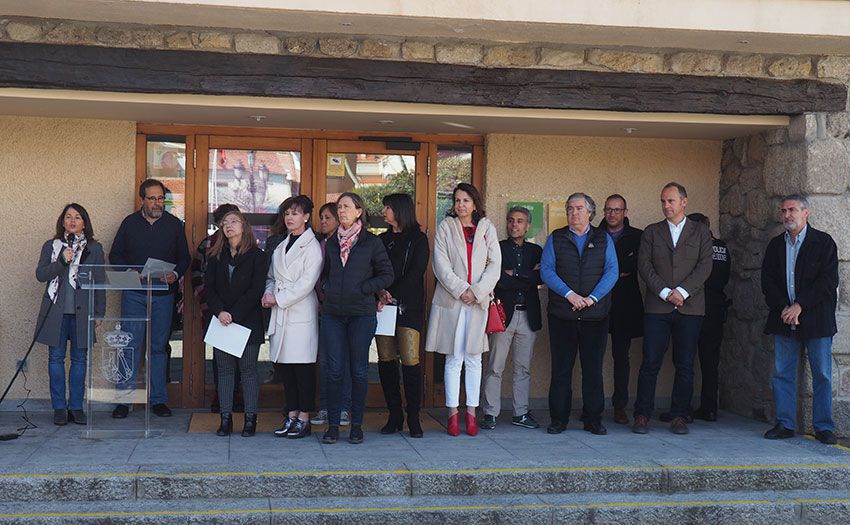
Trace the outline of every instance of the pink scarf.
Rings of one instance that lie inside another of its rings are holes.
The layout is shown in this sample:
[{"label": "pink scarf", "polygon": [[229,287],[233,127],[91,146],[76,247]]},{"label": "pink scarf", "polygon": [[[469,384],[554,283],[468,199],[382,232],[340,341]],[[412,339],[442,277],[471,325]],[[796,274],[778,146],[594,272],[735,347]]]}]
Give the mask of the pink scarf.
[{"label": "pink scarf", "polygon": [[337,230],[337,234],[340,246],[340,255],[343,268],[346,264],[353,244],[356,243],[362,228],[361,222],[358,220],[347,230],[340,224]]}]

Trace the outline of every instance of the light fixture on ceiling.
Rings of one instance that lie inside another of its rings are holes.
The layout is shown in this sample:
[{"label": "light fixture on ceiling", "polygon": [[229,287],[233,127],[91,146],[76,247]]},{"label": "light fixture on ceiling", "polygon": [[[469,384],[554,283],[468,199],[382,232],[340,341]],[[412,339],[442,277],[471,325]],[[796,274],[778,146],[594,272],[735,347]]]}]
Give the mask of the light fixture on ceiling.
[{"label": "light fixture on ceiling", "polygon": [[395,123],[395,121],[394,120],[384,119],[380,119],[382,120],[377,120],[376,123],[383,125],[390,125]]},{"label": "light fixture on ceiling", "polygon": [[249,117],[253,119],[258,123],[267,118],[265,115],[252,115]]},{"label": "light fixture on ceiling", "polygon": [[635,133],[639,130],[637,128],[633,127],[626,127],[622,130],[626,133],[624,134],[630,135]]},{"label": "light fixture on ceiling", "polygon": [[746,45],[750,44],[750,41],[746,39],[741,39],[737,40],[738,45],[739,44]]},{"label": "light fixture on ceiling", "polygon": [[349,27],[353,26],[353,23],[349,21],[344,21],[339,24],[344,27]]},{"label": "light fixture on ceiling", "polygon": [[465,129],[475,129],[471,126],[464,124],[453,122],[448,121],[444,121],[443,124],[453,127]]}]

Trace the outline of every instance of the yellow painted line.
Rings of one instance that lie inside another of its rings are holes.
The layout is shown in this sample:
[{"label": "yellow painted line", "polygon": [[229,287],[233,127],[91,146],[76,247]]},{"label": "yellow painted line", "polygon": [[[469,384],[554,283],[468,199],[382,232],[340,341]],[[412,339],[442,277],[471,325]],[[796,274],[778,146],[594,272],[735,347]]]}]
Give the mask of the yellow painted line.
[{"label": "yellow painted line", "polygon": [[657,465],[635,466],[594,466],[560,467],[524,467],[468,469],[405,469],[383,470],[339,470],[317,471],[225,471],[162,473],[141,472],[133,473],[70,473],[0,474],[0,479],[78,478],[104,478],[111,477],[134,478],[157,478],[251,476],[314,476],[353,475],[398,475],[421,474],[486,474],[509,473],[596,472],[627,471],[637,471],[641,470],[656,471],[748,470],[769,469],[836,468],[850,468],[850,463],[803,463],[797,464],[712,465]]},{"label": "yellow painted line", "polygon": [[253,514],[271,513],[278,514],[323,513],[412,512],[425,512],[540,509],[555,508],[567,509],[586,508],[620,508],[664,506],[669,507],[726,505],[758,505],[804,503],[850,503],[850,498],[791,498],[774,500],[766,499],[703,500],[691,501],[657,501],[557,504],[483,505],[469,505],[358,507],[312,508],[244,509],[238,509],[143,511],[91,512],[85,513],[28,513],[0,514],[0,518],[73,518],[118,517],[172,516],[197,516]]},{"label": "yellow painted line", "polygon": [[[837,448],[844,451],[850,451],[850,447],[847,447],[839,444],[836,444],[832,445],[828,445]],[[812,435],[806,434],[803,436],[810,440],[816,441],[817,439]]]}]

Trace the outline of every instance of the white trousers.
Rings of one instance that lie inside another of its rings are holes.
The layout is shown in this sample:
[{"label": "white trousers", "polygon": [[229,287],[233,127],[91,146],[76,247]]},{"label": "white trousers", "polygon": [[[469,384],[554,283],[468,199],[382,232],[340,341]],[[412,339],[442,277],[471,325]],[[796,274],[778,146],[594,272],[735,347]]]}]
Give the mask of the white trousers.
[{"label": "white trousers", "polygon": [[444,378],[446,406],[450,408],[457,408],[459,404],[461,371],[465,365],[465,381],[466,407],[475,407],[479,406],[480,387],[482,374],[482,367],[481,354],[466,354],[466,336],[471,307],[463,304],[460,314],[454,339],[454,346],[453,353],[445,357]]}]

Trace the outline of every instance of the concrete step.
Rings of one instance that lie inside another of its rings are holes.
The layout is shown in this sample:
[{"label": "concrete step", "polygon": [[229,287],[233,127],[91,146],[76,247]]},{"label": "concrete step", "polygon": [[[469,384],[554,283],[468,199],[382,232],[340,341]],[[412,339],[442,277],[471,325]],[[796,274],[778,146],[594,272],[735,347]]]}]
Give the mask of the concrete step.
[{"label": "concrete step", "polygon": [[[387,523],[420,525],[424,523],[521,523],[525,524],[576,523],[656,524],[683,523],[790,524],[847,524],[850,513],[850,490],[807,490],[803,491],[717,492],[686,493],[673,495],[653,492],[633,493],[594,493],[479,496],[430,496],[335,498],[292,498],[145,500],[98,502],[0,502],[0,523],[33,524],[84,523],[88,524],[261,523]],[[287,491],[281,486],[281,495]]]},{"label": "concrete step", "polygon": [[6,470],[0,477],[0,501],[13,502],[34,501],[101,501],[154,500],[169,501],[228,498],[274,498],[282,495],[299,498],[437,496],[484,496],[538,494],[619,493],[649,493],[670,494],[736,491],[838,490],[850,487],[850,463],[785,463],[760,459],[757,463],[747,464],[599,465],[531,466],[467,469],[422,469],[402,467],[390,470],[324,470],[276,471],[272,467],[243,472],[207,471],[180,469],[141,469],[136,466],[123,471],[108,469],[76,469],[63,466],[34,472],[22,468]]}]

